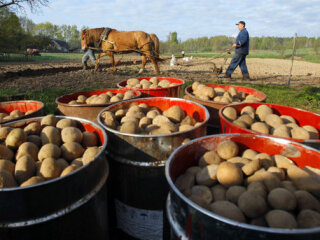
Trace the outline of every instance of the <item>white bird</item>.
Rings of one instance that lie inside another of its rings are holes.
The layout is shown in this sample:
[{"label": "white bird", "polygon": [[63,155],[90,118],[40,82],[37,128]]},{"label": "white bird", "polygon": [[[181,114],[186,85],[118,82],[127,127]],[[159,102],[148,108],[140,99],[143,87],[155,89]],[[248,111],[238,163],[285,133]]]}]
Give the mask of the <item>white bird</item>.
[{"label": "white bird", "polygon": [[170,66],[174,66],[177,62],[177,60],[173,54],[172,53],[172,57],[170,61]]}]

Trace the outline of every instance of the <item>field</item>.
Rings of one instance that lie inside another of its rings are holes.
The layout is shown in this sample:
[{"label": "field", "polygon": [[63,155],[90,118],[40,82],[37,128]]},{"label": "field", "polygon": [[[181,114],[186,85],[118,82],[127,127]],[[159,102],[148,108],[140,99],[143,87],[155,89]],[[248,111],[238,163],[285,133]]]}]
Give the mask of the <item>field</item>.
[{"label": "field", "polygon": [[[0,62],[0,94],[2,97],[8,95],[14,95],[20,93],[26,93],[28,98],[43,101],[46,105],[47,112],[53,112],[55,108],[54,99],[61,95],[82,90],[97,89],[115,87],[118,82],[125,80],[131,77],[137,77],[141,62],[138,55],[118,55],[116,59],[122,58],[115,74],[111,72],[110,66],[108,58],[102,58],[102,66],[100,71],[94,72],[91,64],[91,69],[87,70],[82,70],[81,61],[82,54],[42,54],[42,57],[37,57],[31,62]],[[286,59],[264,58],[265,57],[254,58],[253,56],[247,59],[248,68],[251,75],[252,81],[241,82],[241,72],[237,69],[233,76],[231,84],[244,85],[258,89],[266,93],[268,97],[267,102],[293,106],[320,113],[320,68],[318,63],[307,62],[300,59],[294,61],[290,87],[287,86],[290,72],[291,60]],[[170,66],[170,57],[162,56],[165,60],[160,63],[161,76],[175,77],[185,80],[189,84],[194,81],[210,82],[217,83],[230,83],[226,80],[222,80],[211,74],[214,62],[219,68],[223,62],[223,58],[219,58],[219,55],[205,56],[200,56],[196,55],[191,61],[186,62],[179,58],[176,66]],[[140,76],[155,76],[153,66],[148,61],[145,72]],[[137,63],[133,65],[132,58],[137,59]],[[230,57],[224,66],[224,70],[230,61]]]}]

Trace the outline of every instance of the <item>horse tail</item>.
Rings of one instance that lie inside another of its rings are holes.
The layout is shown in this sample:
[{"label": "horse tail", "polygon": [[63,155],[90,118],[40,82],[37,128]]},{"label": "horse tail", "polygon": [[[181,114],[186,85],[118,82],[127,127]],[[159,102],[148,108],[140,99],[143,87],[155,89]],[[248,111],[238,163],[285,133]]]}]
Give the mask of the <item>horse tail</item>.
[{"label": "horse tail", "polygon": [[151,39],[152,39],[153,44],[154,48],[154,54],[156,58],[159,58],[159,40],[157,36],[155,35],[157,34],[152,33],[150,34],[149,34]]}]

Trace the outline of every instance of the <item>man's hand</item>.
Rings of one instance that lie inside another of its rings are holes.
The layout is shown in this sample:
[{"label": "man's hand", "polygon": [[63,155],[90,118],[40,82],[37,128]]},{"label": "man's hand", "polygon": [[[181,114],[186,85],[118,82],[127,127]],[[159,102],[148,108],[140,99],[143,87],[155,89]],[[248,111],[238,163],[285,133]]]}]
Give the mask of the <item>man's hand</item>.
[{"label": "man's hand", "polygon": [[231,46],[234,48],[238,47],[237,46],[237,44],[235,43]]}]

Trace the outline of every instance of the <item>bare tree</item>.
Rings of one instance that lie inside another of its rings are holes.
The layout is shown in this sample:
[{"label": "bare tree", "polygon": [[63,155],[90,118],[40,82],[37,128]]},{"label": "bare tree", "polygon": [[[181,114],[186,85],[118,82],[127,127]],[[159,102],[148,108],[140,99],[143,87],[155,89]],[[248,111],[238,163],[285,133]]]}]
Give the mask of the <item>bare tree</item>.
[{"label": "bare tree", "polygon": [[15,11],[24,10],[24,6],[27,5],[33,13],[35,11],[42,6],[47,6],[50,0],[0,0],[0,8],[4,8],[6,7],[11,9],[9,10]]}]

